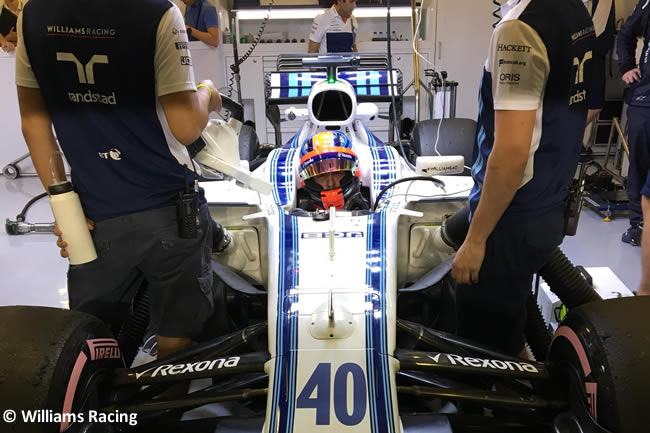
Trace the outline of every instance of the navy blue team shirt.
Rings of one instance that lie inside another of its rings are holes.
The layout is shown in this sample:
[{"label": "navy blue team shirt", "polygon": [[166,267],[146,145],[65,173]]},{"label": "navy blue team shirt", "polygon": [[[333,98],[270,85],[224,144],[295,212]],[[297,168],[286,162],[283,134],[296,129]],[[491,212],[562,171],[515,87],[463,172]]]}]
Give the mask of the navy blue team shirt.
[{"label": "navy blue team shirt", "polygon": [[562,206],[567,194],[567,187],[575,172],[586,119],[595,33],[592,21],[581,0],[522,0],[503,19],[495,29],[491,40],[489,54],[483,74],[480,91],[478,126],[472,173],[475,184],[470,195],[471,212],[475,211],[481,196],[488,158],[494,144],[495,110],[536,110],[537,116],[532,139],[529,158],[522,183],[500,221],[519,219],[534,215],[539,215]]},{"label": "navy blue team shirt", "polygon": [[[22,30],[27,54],[63,151],[70,165],[73,184],[80,197],[86,216],[96,221],[173,204],[184,185],[184,169],[172,152],[165,133],[156,91],[156,74],[154,68],[158,27],[162,17],[173,5],[167,0],[118,0],[89,2],[81,0],[31,0],[24,8]],[[177,56],[178,67],[191,68],[191,57]],[[176,42],[176,50],[187,50],[187,39],[183,36],[185,42]],[[175,27],[169,31],[181,36],[185,29]]]}]

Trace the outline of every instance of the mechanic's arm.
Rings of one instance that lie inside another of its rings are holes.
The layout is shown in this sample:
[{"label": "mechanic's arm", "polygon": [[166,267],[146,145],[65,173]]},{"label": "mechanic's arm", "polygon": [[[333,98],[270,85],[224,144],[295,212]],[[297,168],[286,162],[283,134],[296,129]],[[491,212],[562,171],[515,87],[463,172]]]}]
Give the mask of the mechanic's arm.
[{"label": "mechanic's arm", "polygon": [[308,42],[308,53],[318,53],[320,48],[320,43],[316,42],[315,42],[310,39]]},{"label": "mechanic's arm", "polygon": [[358,52],[358,49],[356,43],[352,45],[352,52]]},{"label": "mechanic's arm", "polygon": [[495,140],[493,148],[488,159],[486,172],[480,200],[472,219],[466,239],[455,257],[452,270],[452,276],[459,283],[466,284],[477,283],[485,252],[485,247],[487,239],[511,202],[521,183],[528,160],[533,131],[536,117],[536,110],[520,111],[496,110],[495,115]]},{"label": "mechanic's arm", "polygon": [[220,42],[219,31],[219,27],[211,27],[207,28],[207,32],[202,32],[195,28],[189,26],[185,26],[189,29],[191,29],[191,35],[200,41],[214,48],[217,48]]},{"label": "mechanic's arm", "polygon": [[640,78],[640,71],[637,66],[636,55],[637,38],[643,36],[643,33],[650,9],[644,10],[642,4],[645,1],[641,0],[637,5],[634,11],[625,22],[619,32],[617,40],[617,53],[619,60],[619,68],[625,82],[631,84]]},{"label": "mechanic's arm", "polygon": [[[53,182],[50,167],[50,159],[53,153],[60,150],[53,133],[52,128],[52,122],[43,100],[40,89],[17,86],[17,90],[20,114],[21,118],[21,126],[23,135],[31,156],[32,162],[43,185],[46,190]],[[62,166],[58,166],[56,175],[59,180],[65,179],[65,174]]]},{"label": "mechanic's arm", "polygon": [[218,91],[210,80],[206,80],[201,82],[210,88],[211,92],[206,88],[202,86],[195,91],[187,91],[168,94],[160,97],[160,102],[173,135],[179,142],[186,146],[192,144],[200,135],[207,124],[210,111],[221,111],[221,98]]}]

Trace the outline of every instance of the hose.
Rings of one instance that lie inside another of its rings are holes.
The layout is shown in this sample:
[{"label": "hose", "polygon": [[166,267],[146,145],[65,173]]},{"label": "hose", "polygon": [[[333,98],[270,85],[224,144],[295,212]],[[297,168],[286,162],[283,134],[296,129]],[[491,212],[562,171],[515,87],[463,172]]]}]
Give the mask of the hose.
[{"label": "hose", "polygon": [[537,361],[542,361],[546,360],[552,339],[552,336],[547,327],[536,299],[535,295],[531,294],[528,299],[526,304],[527,316],[525,332],[526,339]]},{"label": "hose", "polygon": [[501,20],[501,18],[502,18],[500,14],[501,10],[501,4],[499,0],[492,0],[493,4],[497,7],[493,10],[492,15],[496,20],[493,24],[493,28],[495,28]]},{"label": "hose", "polygon": [[470,207],[466,206],[455,213],[444,221],[441,230],[441,236],[444,242],[451,247],[457,250],[461,246],[464,241],[470,225],[469,219]]},{"label": "hose", "polygon": [[239,58],[235,58],[235,64],[231,65],[231,72],[228,84],[228,92],[227,96],[232,99],[233,85],[234,85],[235,71],[239,71],[239,66],[247,60],[251,56],[262,37],[269,19],[271,11],[273,7],[275,0],[270,0],[269,6],[266,15],[261,24],[257,34],[254,40],[249,48],[245,54]]},{"label": "hose", "polygon": [[125,365],[130,366],[138,352],[139,348],[143,341],[150,319],[149,310],[150,304],[149,287],[144,281],[140,288],[137,292],[133,300],[133,307],[131,313],[124,322],[120,330],[118,338],[120,348],[122,352]]},{"label": "hose", "polygon": [[37,201],[47,196],[49,194],[46,192],[44,192],[29,200],[22,210],[16,217],[16,221],[20,222],[24,222],[25,220],[26,214],[29,208]]},{"label": "hose", "polygon": [[550,256],[548,263],[537,273],[544,279],[551,289],[560,299],[565,306],[570,309],[577,307],[586,303],[602,299],[560,249],[556,248]]}]

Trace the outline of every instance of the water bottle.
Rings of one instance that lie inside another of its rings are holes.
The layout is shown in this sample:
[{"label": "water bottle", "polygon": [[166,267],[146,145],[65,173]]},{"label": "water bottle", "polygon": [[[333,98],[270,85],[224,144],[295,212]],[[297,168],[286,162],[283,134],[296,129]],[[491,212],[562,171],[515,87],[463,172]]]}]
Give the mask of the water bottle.
[{"label": "water bottle", "polygon": [[50,204],[57,224],[62,233],[62,238],[68,245],[66,249],[69,258],[70,264],[75,265],[91,262],[97,258],[95,247],[88,228],[86,219],[82,209],[78,194],[74,191],[71,183],[67,181],[53,184],[48,187]]}]

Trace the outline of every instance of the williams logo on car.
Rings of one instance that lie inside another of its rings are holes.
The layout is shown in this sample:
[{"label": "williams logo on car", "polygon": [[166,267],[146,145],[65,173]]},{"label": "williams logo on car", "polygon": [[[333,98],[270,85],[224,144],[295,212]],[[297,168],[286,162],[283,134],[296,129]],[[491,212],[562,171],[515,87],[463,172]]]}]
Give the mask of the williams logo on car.
[{"label": "williams logo on car", "polygon": [[[334,238],[364,238],[364,233],[360,231],[353,231],[351,232],[334,232]],[[301,234],[301,239],[323,239],[329,236],[329,232],[305,232]]]},{"label": "williams logo on car", "polygon": [[459,365],[467,367],[482,368],[497,370],[505,370],[535,373],[539,373],[539,370],[532,364],[524,362],[506,361],[490,359],[485,359],[469,357],[465,357],[458,355],[439,353],[433,356],[429,356],[431,360],[438,364],[444,364]]},{"label": "williams logo on car", "polygon": [[168,364],[150,368],[141,372],[135,374],[136,379],[139,379],[144,376],[152,378],[160,376],[174,376],[180,374],[192,373],[196,372],[211,371],[215,369],[228,368],[236,367],[239,363],[241,357],[232,357],[228,358],[223,358],[215,360],[206,360],[193,363],[177,364],[176,365]]}]

